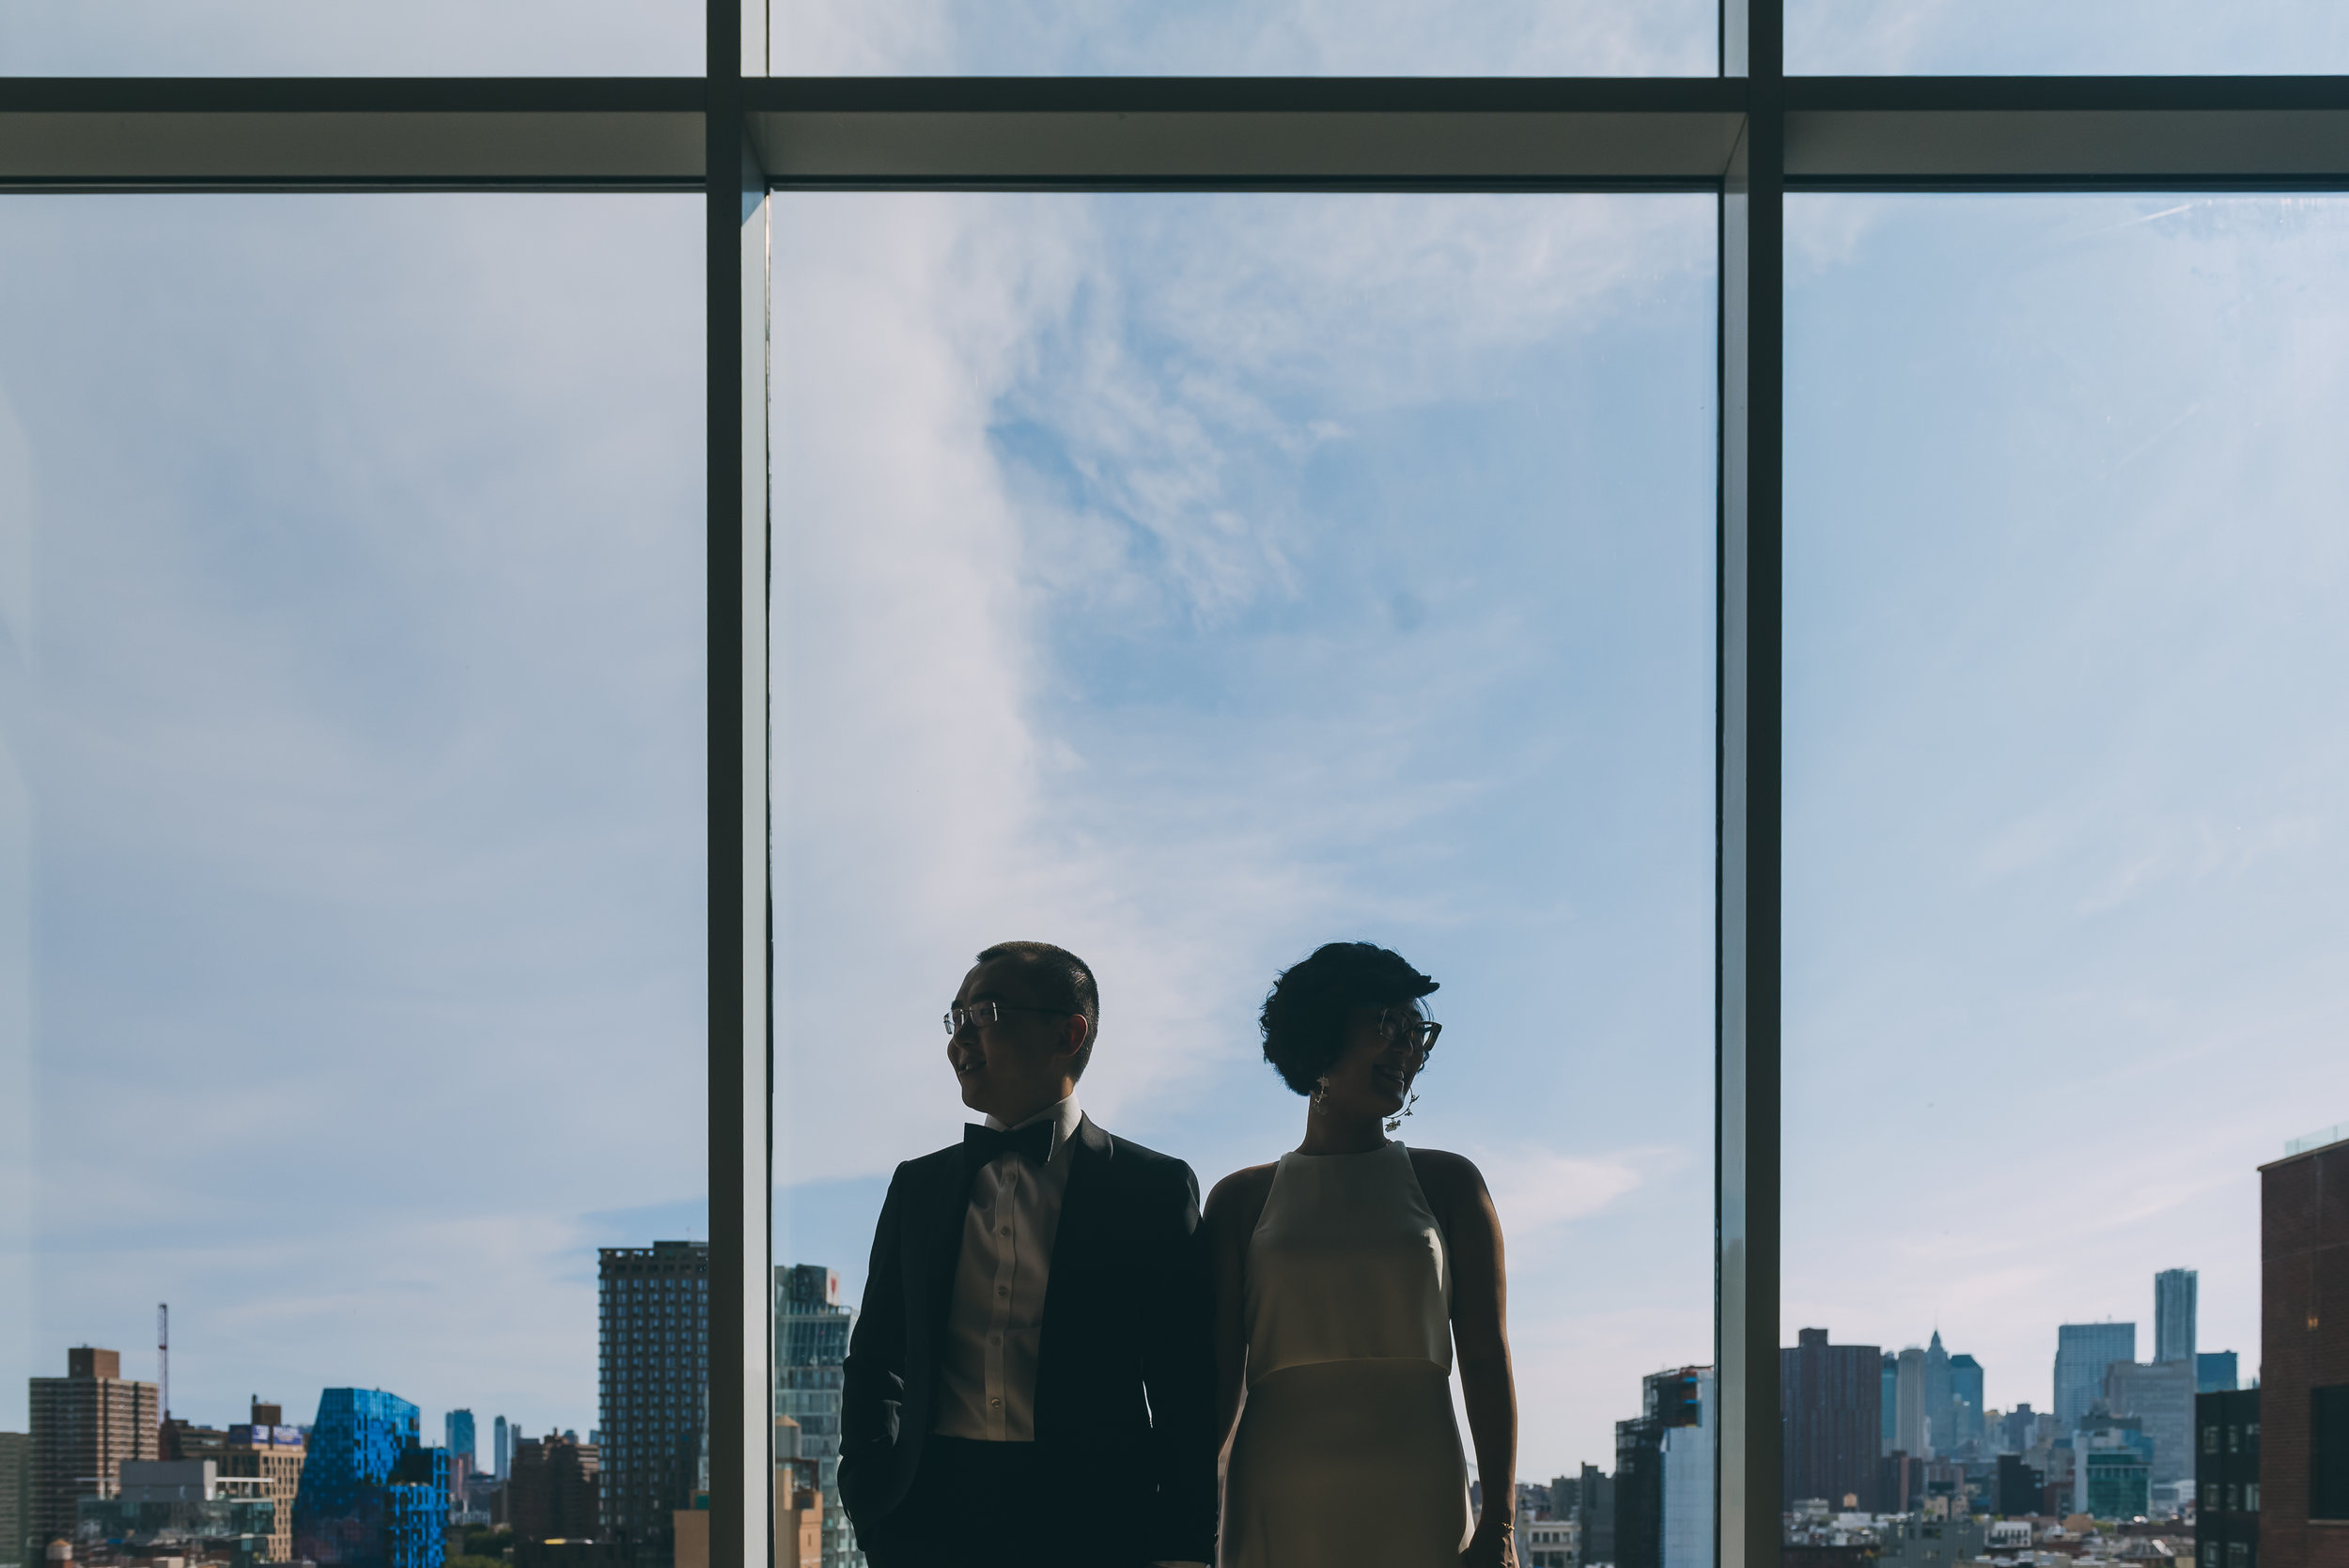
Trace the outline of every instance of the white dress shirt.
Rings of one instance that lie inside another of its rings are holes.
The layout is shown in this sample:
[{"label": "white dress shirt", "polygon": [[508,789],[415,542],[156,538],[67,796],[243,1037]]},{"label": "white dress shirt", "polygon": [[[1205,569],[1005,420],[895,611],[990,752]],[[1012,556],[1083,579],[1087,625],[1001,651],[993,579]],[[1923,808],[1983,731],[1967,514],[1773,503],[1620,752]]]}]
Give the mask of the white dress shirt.
[{"label": "white dress shirt", "polygon": [[[980,1169],[973,1180],[946,1323],[934,1433],[973,1440],[1028,1442],[1034,1439],[1034,1389],[1050,1255],[1074,1152],[1072,1141],[1082,1112],[1073,1094],[1019,1124],[1021,1128],[1049,1121],[1053,1126],[1050,1157],[1040,1169],[1020,1154],[1007,1152]],[[990,1114],[985,1124],[995,1130],[1013,1130]]]},{"label": "white dress shirt", "polygon": [[[1050,1154],[1041,1169],[1017,1152],[1006,1152],[981,1168],[973,1179],[945,1328],[933,1433],[983,1441],[1034,1442],[1035,1381],[1051,1252],[1074,1155],[1073,1140],[1083,1112],[1073,1094],[1010,1128],[990,1114],[985,1123],[992,1130],[1018,1130],[1049,1120],[1053,1126]],[[1194,1562],[1159,1562],[1153,1568],[1206,1568]]]}]

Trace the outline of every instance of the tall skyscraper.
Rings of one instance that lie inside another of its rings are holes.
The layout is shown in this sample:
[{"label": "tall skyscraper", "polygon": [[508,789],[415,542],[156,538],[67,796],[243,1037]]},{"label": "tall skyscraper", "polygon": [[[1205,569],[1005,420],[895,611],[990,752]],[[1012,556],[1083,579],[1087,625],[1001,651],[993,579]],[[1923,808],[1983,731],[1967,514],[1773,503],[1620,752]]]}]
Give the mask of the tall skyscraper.
[{"label": "tall skyscraper", "polygon": [[1876,1345],[1830,1345],[1827,1328],[1799,1329],[1797,1347],[1781,1349],[1781,1391],[1783,1424],[1783,1498],[1788,1508],[1804,1499],[1819,1498],[1841,1510],[1846,1497],[1857,1497],[1859,1508],[1874,1511],[1881,1421],[1881,1352]]},{"label": "tall skyscraper", "polygon": [[2260,1459],[2259,1553],[2267,1568],[2349,1568],[2349,1140],[2321,1136],[2290,1145],[2286,1158],[2262,1167],[2262,1337],[2259,1395]]},{"label": "tall skyscraper", "polygon": [[69,1349],[67,1376],[29,1378],[31,1470],[30,1529],[40,1545],[74,1536],[77,1498],[113,1488],[121,1461],[159,1459],[160,1408],[157,1385],[121,1378],[119,1352],[85,1346]]},{"label": "tall skyscraper", "polygon": [[1880,1456],[1888,1456],[1899,1447],[1897,1419],[1898,1357],[1896,1353],[1887,1352],[1882,1357],[1880,1371]]},{"label": "tall skyscraper", "polygon": [[2092,1405],[2102,1398],[2105,1369],[2115,1362],[2135,1361],[2136,1327],[2135,1323],[2061,1324],[2054,1366],[2053,1406],[2060,1432],[2075,1429]]},{"label": "tall skyscraper", "polygon": [[2191,1361],[2196,1353],[2198,1286],[2197,1270],[2178,1268],[2158,1272],[2155,1279],[2155,1362]]},{"label": "tall skyscraper", "polygon": [[510,1473],[514,1436],[513,1431],[506,1417],[500,1415],[493,1420],[493,1435],[492,1475],[500,1482],[506,1480]]},{"label": "tall skyscraper", "polygon": [[1952,1412],[1949,1357],[1937,1328],[1932,1333],[1923,1358],[1922,1388],[1926,1442],[1925,1452],[1941,1456],[1954,1452],[1957,1442]]},{"label": "tall skyscraper", "polygon": [[1970,1444],[1978,1448],[1985,1438],[1983,1423],[1983,1368],[1970,1353],[1960,1353],[1951,1357],[1948,1369],[1952,1427],[1951,1441],[1938,1445],[1944,1453],[1963,1453]]},{"label": "tall skyscraper", "polygon": [[797,1422],[798,1457],[815,1461],[821,1498],[822,1568],[863,1568],[863,1560],[839,1496],[838,1479],[845,1361],[854,1320],[851,1309],[841,1302],[839,1275],[824,1265],[797,1265],[774,1268],[776,1419]]},{"label": "tall skyscraper", "polygon": [[423,1446],[418,1406],[382,1390],[344,1388],[322,1390],[294,1508],[294,1555],[322,1568],[443,1568],[448,1511],[447,1452]]},{"label": "tall skyscraper", "polygon": [[658,1241],[648,1248],[613,1248],[600,1250],[599,1318],[601,1328],[599,1420],[605,1529],[621,1560],[635,1568],[673,1568],[675,1511],[691,1510],[707,1414],[709,1248],[707,1242]]},{"label": "tall skyscraper", "polygon": [[1925,1351],[1912,1345],[1898,1353],[1897,1407],[1894,1450],[1921,1458],[1930,1452],[1927,1437],[1927,1416],[1925,1403]]},{"label": "tall skyscraper", "polygon": [[477,1447],[474,1417],[470,1409],[454,1409],[444,1415],[444,1438],[453,1465],[460,1461],[469,1470],[477,1464]]}]

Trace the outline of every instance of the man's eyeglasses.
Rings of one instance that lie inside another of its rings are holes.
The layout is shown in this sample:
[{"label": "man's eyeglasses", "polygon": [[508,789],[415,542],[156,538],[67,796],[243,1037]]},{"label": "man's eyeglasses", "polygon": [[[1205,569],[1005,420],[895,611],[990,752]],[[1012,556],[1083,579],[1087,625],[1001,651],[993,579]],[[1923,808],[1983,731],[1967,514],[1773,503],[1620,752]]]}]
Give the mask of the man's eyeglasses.
[{"label": "man's eyeglasses", "polygon": [[1443,1028],[1439,1023],[1387,1010],[1381,1013],[1377,1023],[1380,1032],[1389,1042],[1403,1045],[1423,1056],[1431,1053]]},{"label": "man's eyeglasses", "polygon": [[963,1027],[982,1028],[1001,1022],[1001,1014],[1011,1012],[1026,1012],[1067,1016],[1073,1009],[1013,1005],[988,1000],[951,1007],[943,1017],[944,1029],[950,1037],[959,1032]]}]

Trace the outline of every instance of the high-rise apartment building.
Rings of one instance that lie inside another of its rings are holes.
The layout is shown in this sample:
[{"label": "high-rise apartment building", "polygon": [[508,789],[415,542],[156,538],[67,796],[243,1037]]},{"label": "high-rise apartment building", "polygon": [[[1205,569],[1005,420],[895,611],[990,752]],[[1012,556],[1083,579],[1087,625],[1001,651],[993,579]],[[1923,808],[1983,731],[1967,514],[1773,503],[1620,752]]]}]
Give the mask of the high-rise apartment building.
[{"label": "high-rise apartment building", "polygon": [[823,1265],[797,1265],[774,1268],[776,1420],[796,1422],[797,1456],[815,1462],[822,1503],[822,1568],[864,1568],[837,1487],[845,1361],[854,1320],[851,1309],[842,1302],[838,1273]]},{"label": "high-rise apartment building", "polygon": [[0,1432],[0,1568],[23,1568],[26,1562],[25,1548],[30,1530],[28,1513],[30,1472],[30,1442],[29,1434]]},{"label": "high-rise apartment building", "polygon": [[692,1508],[705,1424],[708,1366],[708,1243],[658,1240],[649,1248],[612,1248],[600,1251],[599,1316],[601,1334],[599,1397],[604,1530],[620,1560],[637,1568],[674,1568],[674,1513]]},{"label": "high-rise apartment building", "polygon": [[1666,1427],[1662,1435],[1662,1568],[1713,1568],[1715,1557],[1715,1514],[1718,1431],[1715,1374],[1711,1367],[1698,1367],[1667,1375],[1688,1392],[1678,1395],[1693,1405],[1694,1421]]},{"label": "high-rise apartment building", "polygon": [[2198,1352],[2195,1357],[2198,1392],[2233,1391],[2240,1386],[2237,1352],[2230,1351]]},{"label": "high-rise apartment building", "polygon": [[443,1568],[448,1508],[447,1452],[422,1445],[420,1413],[414,1405],[382,1390],[344,1388],[322,1390],[293,1513],[293,1548],[297,1557],[324,1568]]},{"label": "high-rise apartment building", "polygon": [[2137,1418],[2145,1436],[2152,1440],[2151,1483],[2157,1486],[2190,1478],[2194,1469],[2192,1444],[2196,1373],[2190,1358],[2152,1363],[2116,1362],[2107,1368],[2103,1400],[2113,1416]]},{"label": "high-rise apartment building", "polygon": [[1585,1462],[1574,1483],[1569,1501],[1582,1568],[1595,1568],[1615,1563],[1615,1488],[1613,1476]]},{"label": "high-rise apartment building", "polygon": [[74,1535],[79,1498],[112,1493],[121,1461],[158,1459],[161,1412],[156,1384],[121,1378],[118,1352],[85,1346],[69,1349],[67,1376],[29,1378],[31,1474],[29,1505],[30,1532],[41,1546]]},{"label": "high-rise apartment building", "polygon": [[2196,1537],[2200,1568],[2258,1568],[2260,1509],[2260,1389],[2201,1393],[2196,1400],[2197,1436],[2195,1467],[2197,1497]]},{"label": "high-rise apartment building", "polygon": [[[1618,1568],[1665,1568],[1668,1481],[1673,1467],[1668,1463],[1668,1435],[1678,1429],[1699,1427],[1703,1421],[1703,1405],[1711,1387],[1712,1368],[1691,1366],[1648,1374],[1642,1385],[1643,1412],[1641,1418],[1616,1422],[1616,1469],[1614,1479],[1614,1561]],[[1707,1469],[1704,1487],[1710,1495],[1713,1475]]]},{"label": "high-rise apartment building", "polygon": [[523,1439],[517,1445],[506,1498],[507,1515],[518,1542],[594,1541],[601,1535],[601,1462],[599,1445],[578,1442],[575,1434],[550,1435],[539,1439]]},{"label": "high-rise apartment building", "polygon": [[2136,1360],[2136,1325],[2132,1323],[2069,1324],[2060,1326],[2053,1381],[2053,1409],[2060,1430],[2069,1431],[2076,1427],[2103,1395],[2106,1368],[2114,1362]]},{"label": "high-rise apartment building", "polygon": [[1832,1345],[1825,1328],[1799,1329],[1797,1346],[1781,1350],[1781,1391],[1783,1432],[1783,1498],[1789,1508],[1805,1499],[1825,1499],[1832,1509],[1841,1509],[1851,1497],[1859,1508],[1873,1512],[1880,1443],[1882,1352],[1875,1345]]},{"label": "high-rise apartment building", "polygon": [[2181,1268],[2160,1271],[2155,1278],[2155,1362],[2193,1361],[2197,1349],[2198,1272],[2194,1269]]},{"label": "high-rise apartment building", "polygon": [[2311,1140],[2292,1145],[2285,1158],[2262,1168],[2262,1335],[2259,1399],[2261,1436],[2260,1552],[2266,1568],[2349,1568],[2349,1140]]},{"label": "high-rise apartment building", "polygon": [[292,1516],[306,1459],[305,1437],[299,1427],[284,1424],[280,1406],[255,1400],[251,1403],[249,1424],[227,1427],[218,1462],[220,1476],[260,1480],[274,1508],[267,1559],[273,1562],[290,1562],[292,1559]]}]

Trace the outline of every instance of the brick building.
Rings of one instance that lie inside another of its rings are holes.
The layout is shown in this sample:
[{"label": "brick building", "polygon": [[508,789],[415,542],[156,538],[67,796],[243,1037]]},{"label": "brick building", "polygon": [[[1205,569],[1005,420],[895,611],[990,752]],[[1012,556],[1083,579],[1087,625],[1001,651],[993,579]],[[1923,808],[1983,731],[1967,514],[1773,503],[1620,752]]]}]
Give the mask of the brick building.
[{"label": "brick building", "polygon": [[2258,1553],[2264,1568],[2349,1568],[2349,1127],[2341,1127],[2329,1143],[2312,1140],[2293,1146],[2285,1158],[2262,1168],[2263,1361],[2259,1396],[2261,1435]]},{"label": "brick building", "polygon": [[550,1436],[520,1441],[511,1460],[512,1471],[506,1485],[507,1514],[518,1542],[600,1541],[600,1456],[598,1445],[580,1443],[574,1436]]},{"label": "brick building", "polygon": [[160,1406],[156,1384],[122,1379],[118,1352],[84,1346],[69,1349],[67,1376],[29,1378],[31,1471],[27,1509],[30,1534],[42,1544],[73,1538],[80,1498],[112,1495],[123,1461],[159,1459]]},{"label": "brick building", "polygon": [[2259,1568],[2260,1476],[2260,1389],[2217,1391],[2197,1395],[2197,1502],[2196,1529],[2200,1568]]},{"label": "brick building", "polygon": [[1875,1345],[1831,1345],[1825,1328],[1800,1328],[1797,1347],[1781,1349],[1781,1391],[1783,1430],[1783,1497],[1788,1507],[1803,1499],[1824,1499],[1831,1507],[1875,1511],[1879,1462],[1881,1390],[1881,1348]]}]

